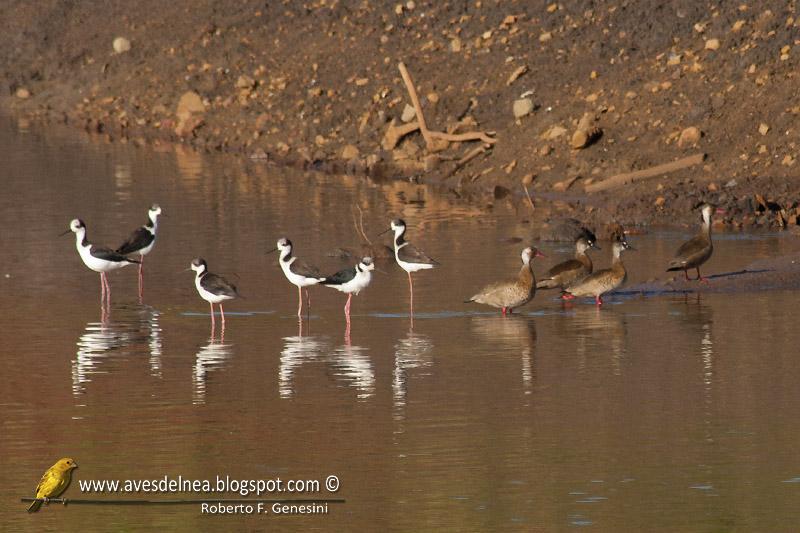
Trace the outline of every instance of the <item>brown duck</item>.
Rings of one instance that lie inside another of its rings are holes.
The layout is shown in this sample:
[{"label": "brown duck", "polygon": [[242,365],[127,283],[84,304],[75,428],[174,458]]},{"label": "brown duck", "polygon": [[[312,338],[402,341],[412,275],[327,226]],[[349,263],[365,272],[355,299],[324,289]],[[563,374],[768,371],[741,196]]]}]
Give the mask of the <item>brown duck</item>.
[{"label": "brown duck", "polygon": [[551,268],[545,275],[536,285],[536,289],[544,289],[561,288],[563,292],[565,290],[588,275],[592,273],[593,266],[591,258],[585,252],[592,247],[597,247],[594,240],[588,237],[580,236],[575,243],[576,249],[575,258],[560,263]]},{"label": "brown duck", "polygon": [[697,277],[693,280],[699,280],[703,282],[708,282],[708,279],[701,276],[699,267],[707,261],[711,256],[713,252],[713,245],[711,237],[711,217],[714,210],[714,206],[707,204],[703,204],[701,208],[702,225],[700,231],[696,236],[682,244],[671,261],[668,266],[667,271],[672,271],[683,270],[687,281],[689,282],[688,269],[695,268],[697,272]]},{"label": "brown duck", "polygon": [[565,292],[564,299],[571,299],[574,297],[580,297],[595,296],[595,301],[598,306],[603,304],[602,295],[615,289],[624,283],[627,276],[626,270],[622,262],[621,257],[622,252],[629,249],[633,250],[634,248],[628,244],[624,236],[618,236],[613,245],[613,258],[611,268],[599,270],[589,275],[579,282],[568,288]]},{"label": "brown duck", "polygon": [[536,248],[528,247],[522,251],[521,256],[523,264],[516,279],[499,282],[488,285],[479,292],[470,298],[467,302],[474,302],[489,305],[501,309],[503,315],[510,313],[516,308],[528,303],[535,295],[536,287],[536,282],[531,263],[533,257],[545,257]]}]

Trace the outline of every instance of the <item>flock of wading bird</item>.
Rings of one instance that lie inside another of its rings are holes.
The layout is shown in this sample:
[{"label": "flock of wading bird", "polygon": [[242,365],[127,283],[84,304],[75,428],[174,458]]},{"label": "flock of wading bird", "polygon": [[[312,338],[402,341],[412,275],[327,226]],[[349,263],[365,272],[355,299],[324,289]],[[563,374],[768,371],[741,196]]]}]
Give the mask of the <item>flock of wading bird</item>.
[{"label": "flock of wading bird", "polygon": [[[628,243],[623,230],[619,228],[612,234],[612,263],[609,268],[593,271],[593,263],[587,252],[590,248],[598,248],[594,234],[586,230],[577,238],[575,258],[556,264],[537,281],[533,271],[532,259],[545,256],[534,247],[527,247],[521,252],[522,266],[516,278],[490,284],[467,300],[501,309],[503,316],[531,301],[538,289],[561,289],[561,299],[569,300],[578,297],[594,297],[597,306],[603,305],[602,297],[624,283],[627,273],[622,260],[622,252],[635,249]],[[101,274],[101,307],[104,313],[110,308],[110,287],[105,273],[134,263],[139,264],[139,294],[141,299],[144,257],[152,250],[156,239],[161,208],[155,203],[149,210],[147,223],[134,231],[122,245],[115,249],[96,245],[88,242],[85,223],[79,219],[71,220],[69,231],[75,233],[78,253],[87,267]],[[292,241],[281,237],[271,252],[279,252],[279,264],[288,281],[298,288],[298,317],[302,317],[304,288],[309,309],[310,301],[307,288],[318,284],[333,288],[348,295],[344,309],[346,320],[349,325],[351,299],[370,284],[375,265],[372,257],[364,257],[355,265],[328,276],[321,275],[318,269],[302,261],[294,255]],[[700,267],[712,256],[711,221],[715,208],[709,204],[701,204],[702,227],[697,235],[680,246],[666,271],[683,270],[688,281],[688,270],[696,269],[698,281],[709,282],[700,273]],[[210,272],[205,259],[195,258],[189,267],[195,272],[195,286],[200,296],[210,304],[212,332],[215,324],[214,303],[219,305],[223,332],[225,321],[223,303],[240,296],[236,286],[224,278]],[[393,245],[395,262],[408,274],[411,315],[413,319],[413,285],[411,273],[436,267],[440,264],[404,239],[407,227],[403,220],[395,219],[381,235],[390,231],[394,233]]]}]

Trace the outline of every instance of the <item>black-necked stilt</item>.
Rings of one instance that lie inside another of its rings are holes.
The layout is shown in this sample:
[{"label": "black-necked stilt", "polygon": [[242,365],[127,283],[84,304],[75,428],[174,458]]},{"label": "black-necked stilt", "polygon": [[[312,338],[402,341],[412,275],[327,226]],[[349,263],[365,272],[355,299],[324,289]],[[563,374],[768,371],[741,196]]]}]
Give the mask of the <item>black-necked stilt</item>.
[{"label": "black-necked stilt", "polygon": [[214,309],[214,303],[219,304],[219,307],[222,319],[222,331],[224,335],[225,323],[225,317],[222,303],[240,296],[237,287],[222,277],[209,272],[206,261],[201,258],[195,258],[191,263],[191,269],[196,272],[195,282],[196,288],[200,296],[210,304],[212,329],[212,337],[215,324]]},{"label": "black-necked stilt", "polygon": [[350,317],[350,311],[351,299],[353,294],[358,295],[361,290],[366,288],[371,283],[371,271],[375,269],[374,263],[371,257],[364,257],[357,265],[340,271],[323,279],[321,284],[335,289],[348,294],[347,302],[344,308],[346,319],[349,323]]},{"label": "black-necked stilt", "polygon": [[116,251],[123,255],[129,255],[138,253],[140,257],[139,274],[139,284],[140,298],[142,291],[142,284],[143,264],[144,256],[151,252],[155,244],[158,225],[158,216],[162,214],[162,210],[158,204],[153,204],[148,211],[148,222],[134,231],[128,238]]},{"label": "black-necked stilt", "polygon": [[107,279],[106,273],[134,263],[140,263],[108,248],[92,244],[88,241],[86,226],[82,220],[78,219],[73,219],[70,224],[70,229],[61,234],[65,235],[71,231],[76,234],[76,247],[81,258],[87,267],[96,272],[100,273],[101,283],[101,300],[107,301],[110,307],[110,285]]},{"label": "black-necked stilt", "polygon": [[407,272],[408,276],[410,292],[410,305],[411,313],[413,316],[413,285],[411,275],[412,272],[427,269],[432,269],[440,264],[415,247],[404,239],[404,235],[407,227],[405,222],[401,219],[396,219],[390,222],[390,228],[383,232],[394,231],[394,248],[396,261],[401,268]]},{"label": "black-necked stilt", "polygon": [[[302,289],[319,283],[325,280],[317,268],[309,265],[301,261],[292,255],[293,246],[290,240],[286,238],[280,238],[277,242],[276,248],[269,251],[268,253],[272,253],[280,250],[279,263],[286,277],[290,282],[298,287],[299,304],[298,305],[298,317],[302,317]],[[306,297],[308,301],[309,310],[310,312],[310,297],[306,289]]]}]

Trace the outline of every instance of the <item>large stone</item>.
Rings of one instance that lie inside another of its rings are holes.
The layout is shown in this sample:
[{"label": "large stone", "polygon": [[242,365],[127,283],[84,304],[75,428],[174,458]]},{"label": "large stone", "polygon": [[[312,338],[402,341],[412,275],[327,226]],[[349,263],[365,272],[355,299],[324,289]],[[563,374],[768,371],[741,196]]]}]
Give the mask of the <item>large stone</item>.
[{"label": "large stone", "polygon": [[176,135],[181,136],[186,136],[204,123],[201,115],[205,112],[205,107],[199,94],[193,91],[188,91],[183,94],[179,100],[176,111],[176,115],[178,122],[175,128]]},{"label": "large stone", "polygon": [[121,54],[127,52],[131,49],[131,43],[127,38],[123,37],[118,37],[113,40],[112,46],[116,54]]},{"label": "large stone", "polygon": [[523,117],[531,113],[534,108],[534,104],[531,98],[521,98],[514,101],[512,110],[514,117],[518,119]]},{"label": "large stone", "polygon": [[341,156],[343,160],[347,161],[358,158],[360,154],[359,149],[355,145],[349,144],[344,146],[341,153]]},{"label": "large stone", "polygon": [[416,118],[416,111],[414,107],[408,104],[406,104],[401,115],[402,122],[406,123],[410,122]]},{"label": "large stone", "polygon": [[703,133],[696,127],[692,126],[684,129],[681,133],[678,140],[678,146],[682,147],[695,145],[700,139]]},{"label": "large stone", "polygon": [[180,97],[176,111],[176,115],[178,119],[186,119],[194,113],[205,113],[205,107],[199,94],[193,91],[187,91]]}]

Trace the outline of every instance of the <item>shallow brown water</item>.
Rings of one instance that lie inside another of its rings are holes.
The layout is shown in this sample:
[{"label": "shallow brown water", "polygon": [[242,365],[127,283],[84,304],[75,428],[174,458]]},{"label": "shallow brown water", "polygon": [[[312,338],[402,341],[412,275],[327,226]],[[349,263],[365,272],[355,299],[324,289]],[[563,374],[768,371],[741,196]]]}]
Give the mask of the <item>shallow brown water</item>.
[{"label": "shallow brown water", "polygon": [[[601,311],[585,301],[566,307],[544,291],[517,316],[503,318],[490,309],[461,303],[485,283],[516,272],[522,245],[504,241],[531,231],[515,213],[498,206],[493,216],[468,208],[449,209],[446,201],[411,183],[372,184],[353,178],[316,177],[169,148],[161,153],[67,137],[45,136],[0,121],[3,168],[2,224],[3,383],[0,398],[0,453],[5,458],[0,487],[0,530],[276,529],[326,530],[547,531],[581,528],[603,531],[792,531],[800,527],[800,462],[797,455],[800,367],[797,363],[796,290],[646,297],[628,294],[611,298]],[[76,480],[185,478],[320,479],[336,474],[342,484],[337,493],[263,494],[263,498],[344,498],[323,516],[208,516],[197,506],[50,506],[31,516],[18,498],[31,496],[42,471],[66,454],[79,463],[68,498],[214,498],[217,494],[82,494]],[[293,239],[299,256],[332,272],[350,263],[328,256],[336,247],[357,245],[350,205],[361,205],[368,234],[373,237],[398,215],[410,222],[409,238],[443,264],[439,269],[415,275],[415,322],[410,327],[406,275],[391,263],[380,264],[372,286],[354,299],[351,331],[347,339],[340,292],[312,288],[312,317],[298,325],[295,293],[267,251],[282,234]],[[137,303],[135,268],[112,273],[111,320],[101,323],[98,276],[80,263],[72,236],[57,237],[75,216],[85,219],[92,242],[118,244],[140,223],[152,201],[164,207],[158,244],[146,260],[144,304]],[[246,299],[230,303],[224,342],[210,340],[208,305],[197,296],[188,264],[198,254],[239,285]],[[707,273],[737,271],[755,259],[798,251],[797,238],[767,235],[758,237],[720,236]],[[632,284],[663,275],[663,266],[685,233],[630,238],[640,250],[626,257]],[[569,246],[544,243],[542,268],[570,254]],[[599,265],[608,263],[607,247],[593,255]]]}]

